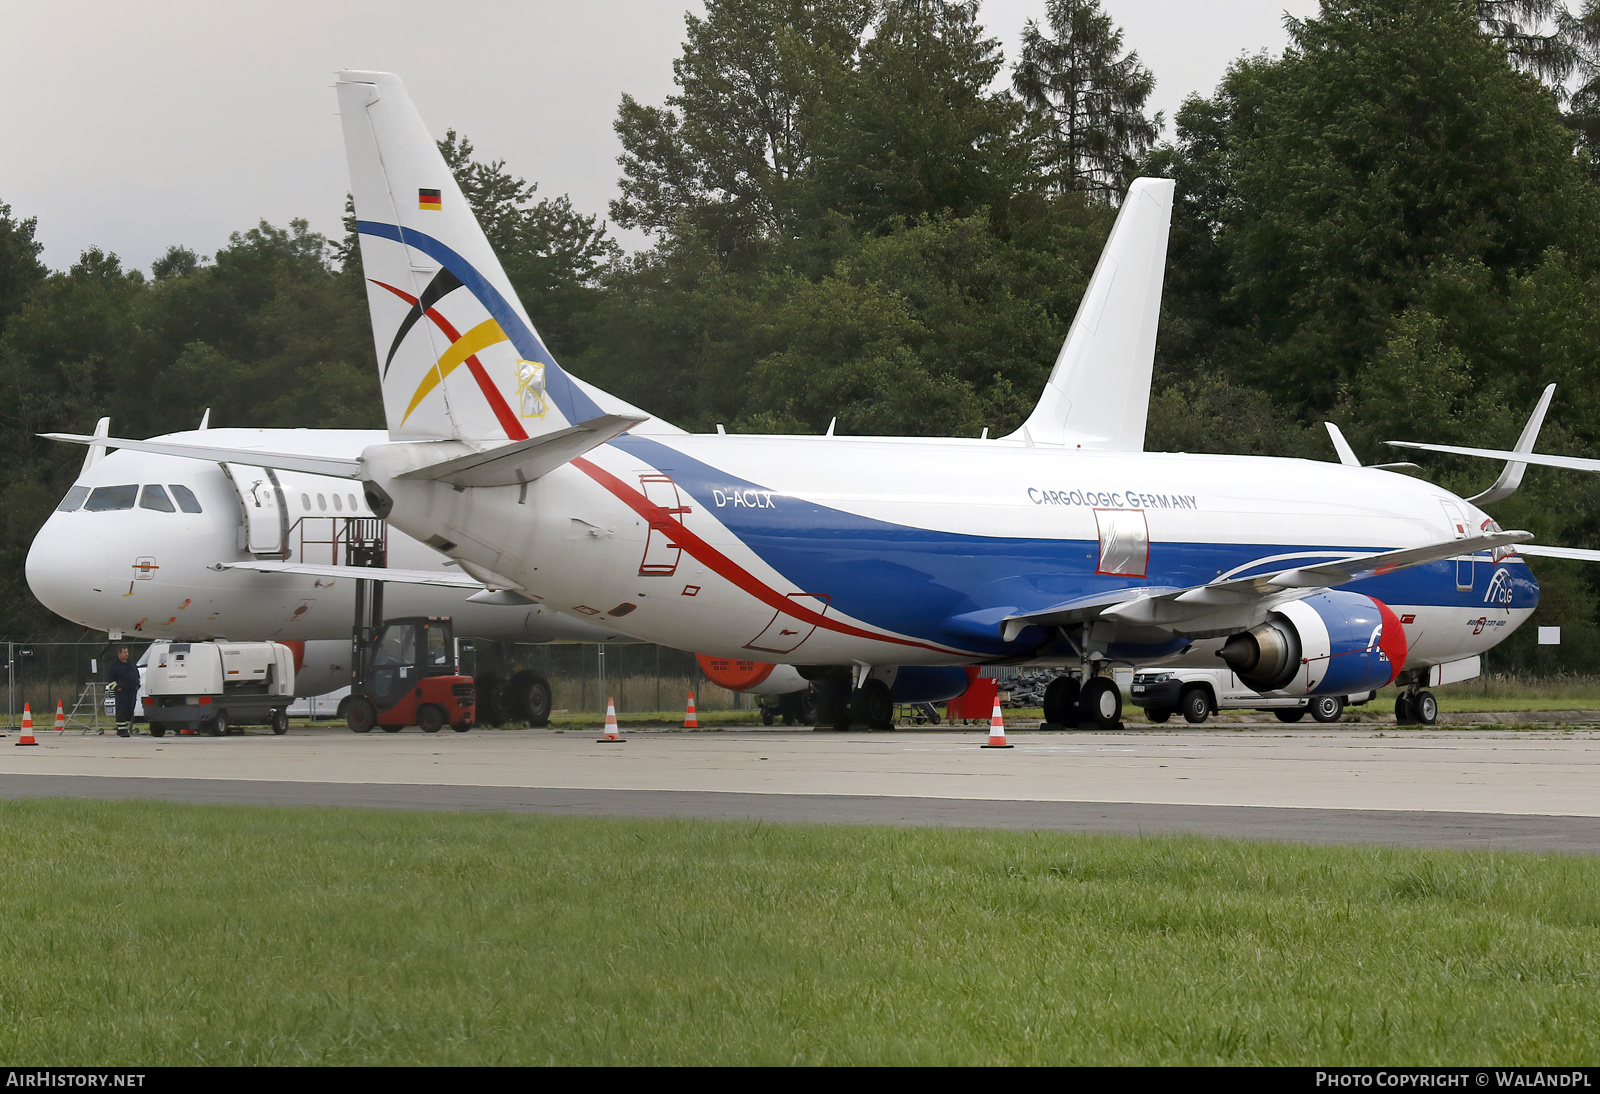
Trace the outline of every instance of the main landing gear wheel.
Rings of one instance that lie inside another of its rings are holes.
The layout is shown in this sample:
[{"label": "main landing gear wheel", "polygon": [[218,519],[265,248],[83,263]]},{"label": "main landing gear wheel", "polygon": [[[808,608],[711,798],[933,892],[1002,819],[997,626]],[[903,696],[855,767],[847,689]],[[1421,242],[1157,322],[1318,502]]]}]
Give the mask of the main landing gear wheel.
[{"label": "main landing gear wheel", "polygon": [[871,730],[891,730],[894,724],[894,706],[888,685],[880,680],[869,680],[862,688],[855,690],[851,698],[851,721],[863,723]]},{"label": "main landing gear wheel", "polygon": [[436,705],[428,704],[421,707],[417,712],[417,725],[426,733],[438,733],[443,727],[447,718],[446,712]]},{"label": "main landing gear wheel", "polygon": [[1320,723],[1331,723],[1338,722],[1342,716],[1345,705],[1344,696],[1320,696],[1311,700],[1310,711],[1314,720]]},{"label": "main landing gear wheel", "polygon": [[1044,721],[1050,723],[1074,728],[1080,721],[1080,684],[1074,677],[1062,676],[1051,681],[1046,688],[1043,700]]},{"label": "main landing gear wheel", "polygon": [[375,708],[371,702],[364,698],[357,697],[351,700],[346,708],[345,717],[348,728],[357,733],[369,733],[375,724],[377,716]]},{"label": "main landing gear wheel", "polygon": [[1397,725],[1403,725],[1416,724],[1416,716],[1411,696],[1402,692],[1395,700],[1395,720]]},{"label": "main landing gear wheel", "polygon": [[1122,700],[1119,689],[1111,679],[1104,677],[1097,677],[1084,684],[1080,692],[1078,705],[1081,717],[1087,722],[1102,730],[1115,729],[1120,723]]},{"label": "main landing gear wheel", "polygon": [[1298,723],[1303,719],[1305,712],[1303,709],[1277,709],[1273,711],[1274,715],[1280,722],[1287,723]]},{"label": "main landing gear wheel", "polygon": [[1183,692],[1180,698],[1180,708],[1187,723],[1199,725],[1205,723],[1210,715],[1210,700],[1204,689],[1199,687],[1190,687]]}]

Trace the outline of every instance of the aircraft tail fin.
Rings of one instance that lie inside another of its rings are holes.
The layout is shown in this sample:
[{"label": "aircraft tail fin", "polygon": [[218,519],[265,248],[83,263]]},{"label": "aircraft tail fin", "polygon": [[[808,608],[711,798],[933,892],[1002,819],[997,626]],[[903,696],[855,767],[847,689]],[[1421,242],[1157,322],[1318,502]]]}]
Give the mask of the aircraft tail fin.
[{"label": "aircraft tail fin", "polygon": [[1172,205],[1175,183],[1169,179],[1139,178],[1132,183],[1041,397],[1024,426],[1008,438],[1032,444],[1079,445],[1086,448],[1137,451],[1143,449]]},{"label": "aircraft tail fin", "polygon": [[337,87],[370,312],[390,438],[397,440],[457,439],[493,444],[524,440],[611,413],[648,418],[629,404],[572,377],[555,361],[529,319],[474,214],[398,77],[388,73],[348,71],[339,73]]}]

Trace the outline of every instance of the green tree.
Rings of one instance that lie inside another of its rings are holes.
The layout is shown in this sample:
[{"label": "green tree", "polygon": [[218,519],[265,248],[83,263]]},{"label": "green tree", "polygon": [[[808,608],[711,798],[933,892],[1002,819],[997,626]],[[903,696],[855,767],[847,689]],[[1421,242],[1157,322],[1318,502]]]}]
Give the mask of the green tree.
[{"label": "green tree", "polygon": [[1162,125],[1161,113],[1149,118],[1143,110],[1156,81],[1134,52],[1122,52],[1123,33],[1100,8],[1098,0],[1047,0],[1048,36],[1033,19],[1024,26],[1021,58],[1013,72],[1013,86],[1039,127],[1037,160],[1053,191],[1087,193],[1104,200],[1117,201],[1130,180],[1136,163],[1154,144]]},{"label": "green tree", "polygon": [[0,202],[0,335],[4,332],[8,317],[21,308],[30,291],[47,276],[48,271],[38,258],[43,244],[33,239],[37,224],[36,218],[20,219],[13,217],[10,205]]}]

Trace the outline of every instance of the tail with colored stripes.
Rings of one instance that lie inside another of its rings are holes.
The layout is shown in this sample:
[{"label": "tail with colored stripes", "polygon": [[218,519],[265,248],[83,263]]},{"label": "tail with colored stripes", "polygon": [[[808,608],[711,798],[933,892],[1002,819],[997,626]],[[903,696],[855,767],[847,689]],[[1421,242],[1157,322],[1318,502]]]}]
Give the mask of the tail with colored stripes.
[{"label": "tail with colored stripes", "polygon": [[453,438],[492,444],[535,437],[608,414],[639,414],[636,408],[572,377],[556,363],[525,312],[466,200],[398,77],[388,73],[340,72],[337,87],[389,435],[396,441]]}]

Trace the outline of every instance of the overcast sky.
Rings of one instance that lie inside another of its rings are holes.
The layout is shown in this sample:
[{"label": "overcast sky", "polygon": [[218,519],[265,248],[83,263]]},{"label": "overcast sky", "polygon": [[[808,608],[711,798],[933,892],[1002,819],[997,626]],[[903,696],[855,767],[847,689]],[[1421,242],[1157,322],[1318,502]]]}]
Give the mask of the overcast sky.
[{"label": "overcast sky", "polygon": [[[683,12],[703,7],[674,0],[595,0],[587,5],[547,0],[280,0],[249,5],[208,0],[60,0],[31,4],[6,2],[0,80],[0,198],[20,217],[36,216],[47,265],[63,270],[90,244],[116,251],[128,265],[146,268],[174,242],[211,255],[234,231],[304,216],[315,230],[336,236],[348,185],[331,83],[338,68],[386,69],[399,73],[436,136],[452,126],[549,195],[568,193],[579,210],[604,214],[614,193],[620,147],[610,126],[622,93],[656,104],[672,91],[671,64],[681,45]],[[1314,0],[1101,0],[1158,81],[1151,105],[1168,115],[1192,92],[1210,93],[1231,61],[1242,54],[1283,50],[1283,12],[1303,17],[1317,10]],[[1025,20],[1043,17],[1044,0],[984,0],[982,18],[1012,61]]]}]

